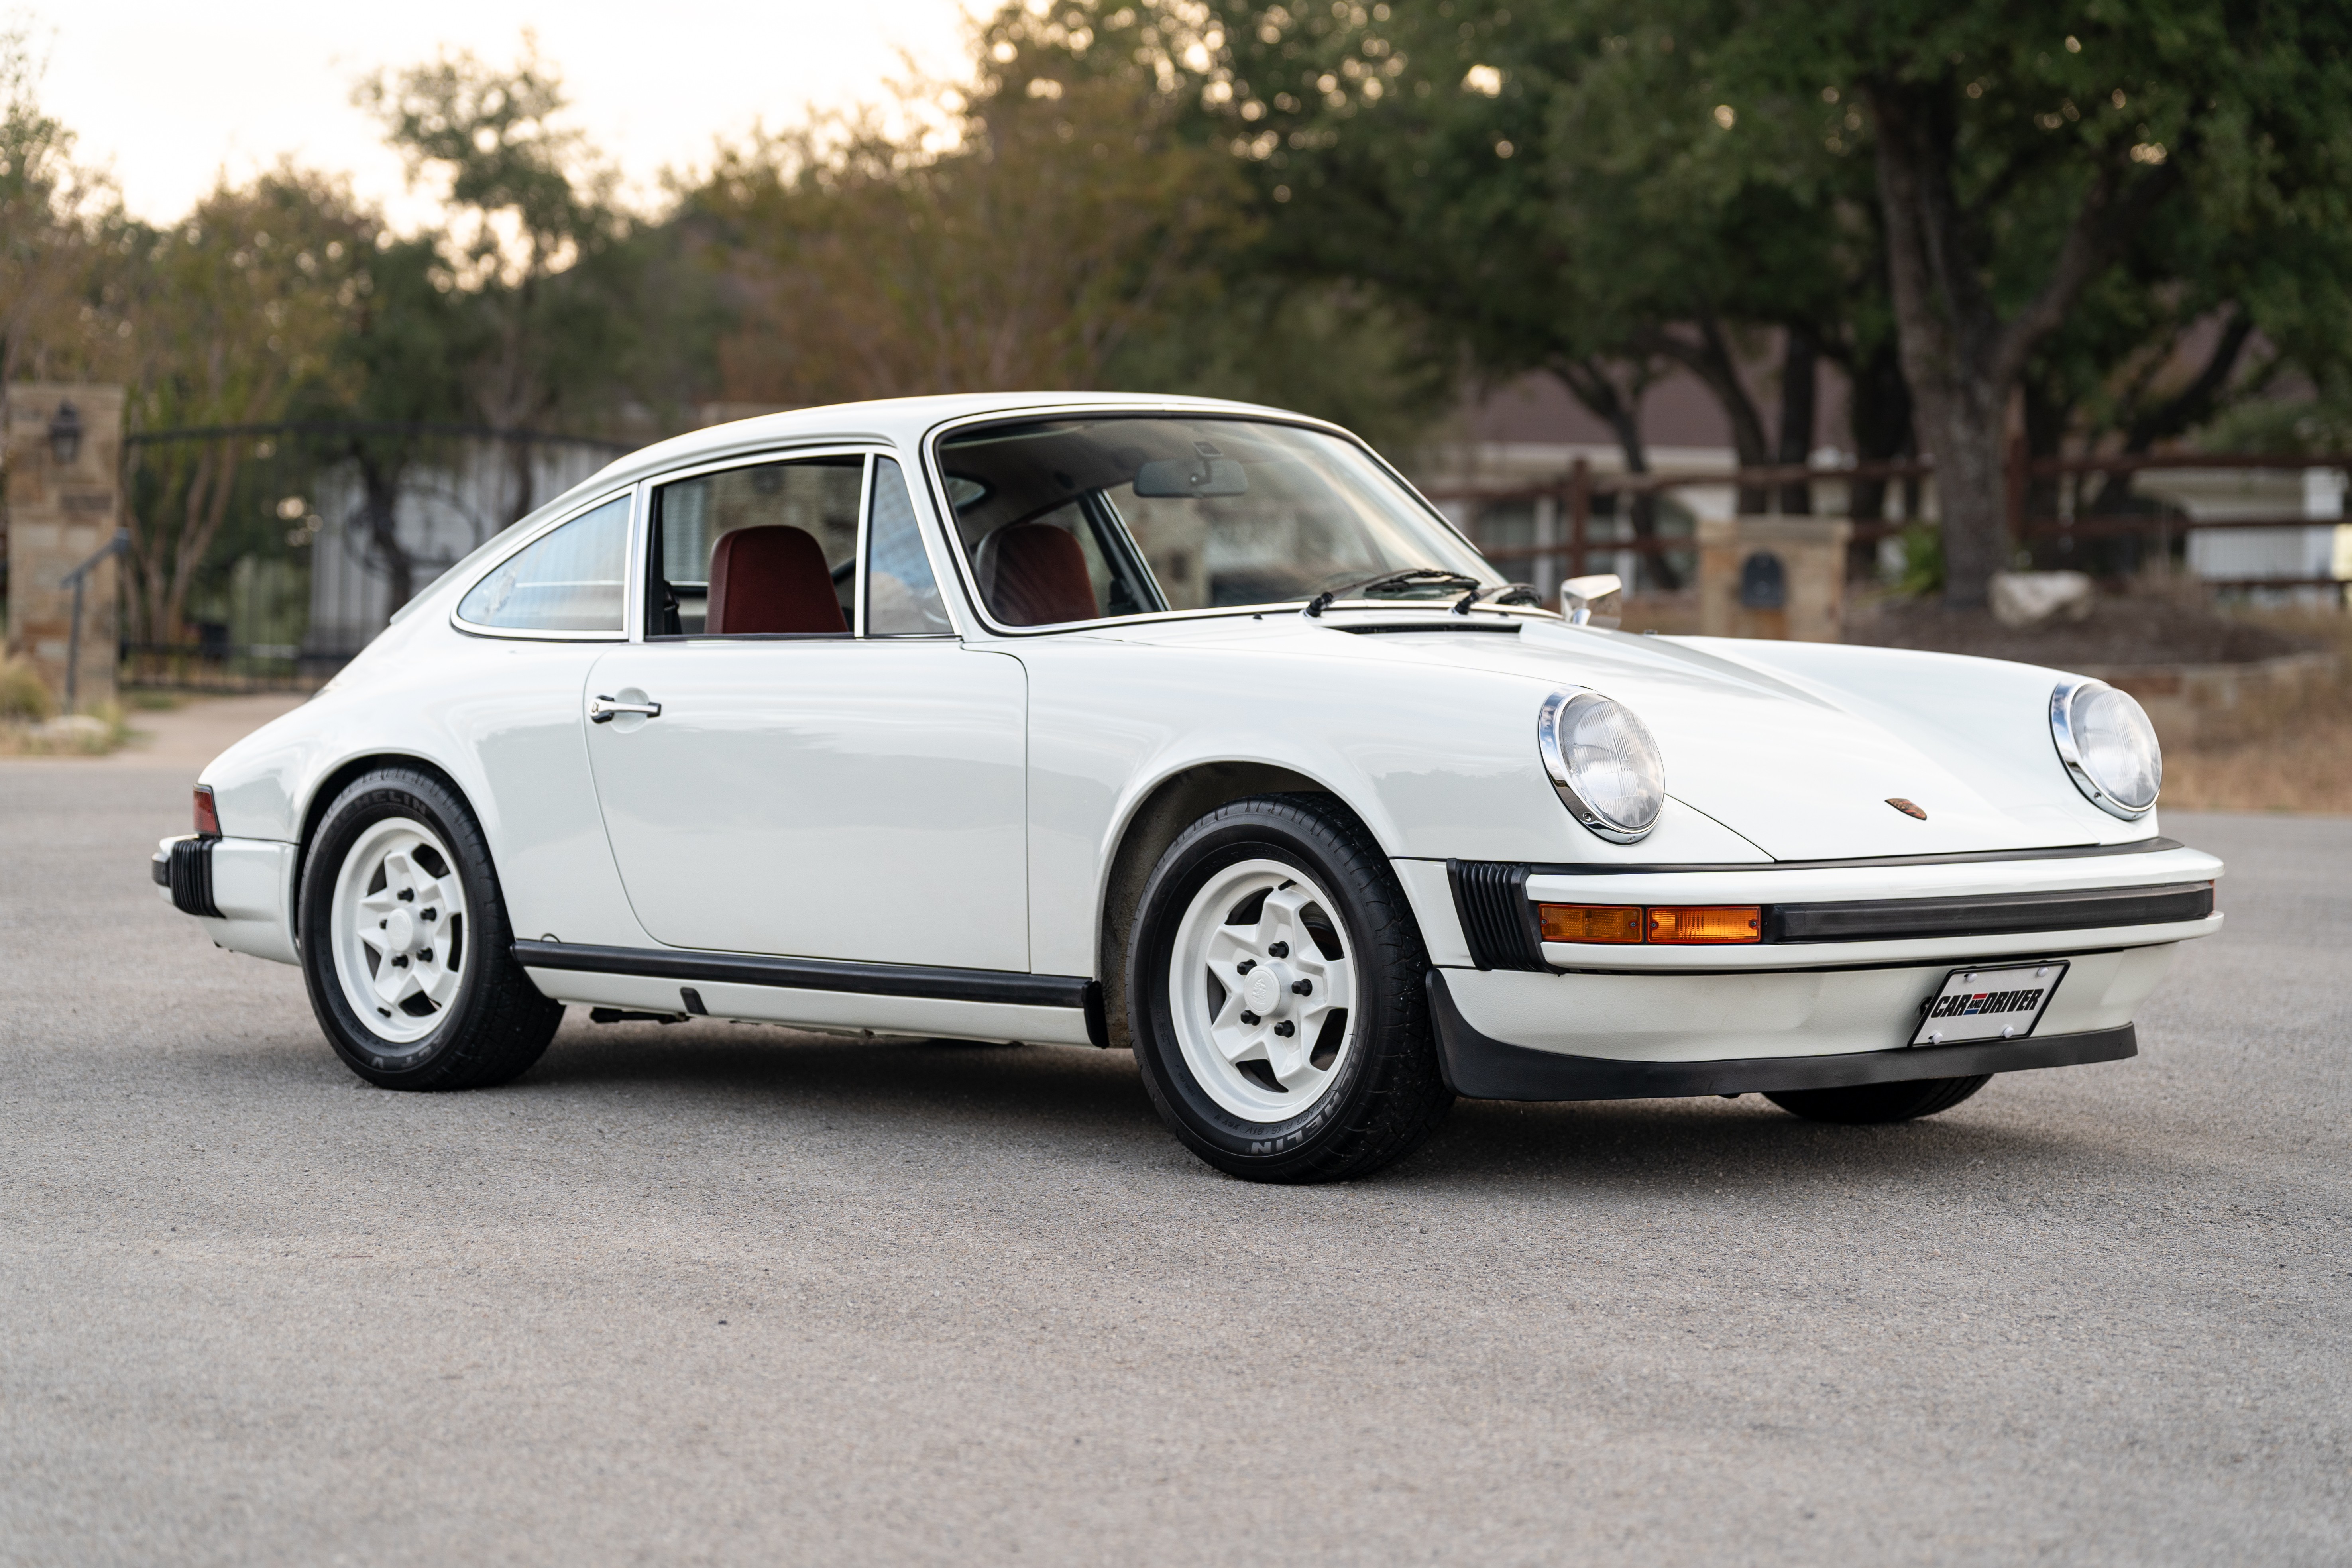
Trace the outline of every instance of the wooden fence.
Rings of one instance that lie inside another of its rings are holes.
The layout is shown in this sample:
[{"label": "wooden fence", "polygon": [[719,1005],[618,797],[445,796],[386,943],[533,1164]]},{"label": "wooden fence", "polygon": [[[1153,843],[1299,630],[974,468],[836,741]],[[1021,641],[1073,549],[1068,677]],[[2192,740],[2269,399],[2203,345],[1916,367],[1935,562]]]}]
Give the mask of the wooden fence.
[{"label": "wooden fence", "polygon": [[[1528,486],[1431,486],[1423,491],[1433,500],[1466,502],[1482,511],[1502,505],[1550,501],[1567,522],[1566,539],[1548,543],[1481,545],[1496,563],[1551,558],[1566,560],[1565,576],[1584,574],[1595,553],[1656,556],[1696,548],[1689,536],[1594,537],[1594,501],[1601,496],[1629,499],[1709,486],[1764,495],[1829,482],[1916,486],[1934,478],[1932,459],[1872,462],[1831,468],[1800,465],[1759,466],[1723,470],[1639,473],[1598,472],[1580,458],[1557,479]],[[2335,520],[2300,516],[2199,519],[2161,512],[2080,512],[2065,515],[2027,515],[2036,481],[2066,479],[2159,471],[2303,471],[2352,469],[2352,455],[2297,458],[2255,454],[2139,455],[2030,458],[2020,441],[2012,445],[2006,468],[2010,538],[2029,549],[2084,540],[2137,537],[2152,541],[2155,557],[2168,560],[2175,541],[2194,531],[2324,527]],[[1853,542],[1866,545],[1900,533],[1921,520],[1852,519]],[[2344,585],[2333,575],[2230,579],[2231,585],[2263,588]],[[1475,514],[1467,522],[1475,541],[1478,532]]]}]

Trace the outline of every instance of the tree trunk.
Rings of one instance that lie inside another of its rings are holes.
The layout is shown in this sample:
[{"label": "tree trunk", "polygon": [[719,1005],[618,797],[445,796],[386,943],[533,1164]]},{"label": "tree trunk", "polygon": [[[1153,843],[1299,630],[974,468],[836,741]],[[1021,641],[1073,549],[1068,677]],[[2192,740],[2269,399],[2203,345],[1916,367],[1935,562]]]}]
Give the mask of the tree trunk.
[{"label": "tree trunk", "polygon": [[1885,222],[1890,288],[1903,365],[1916,402],[1919,434],[1935,458],[1946,555],[1945,603],[1958,608],[1981,605],[2008,553],[2004,461],[2009,402],[2034,347],[2060,324],[2087,286],[2179,183],[2190,139],[2184,135],[2168,162],[2133,176],[2118,144],[2095,167],[2046,276],[2013,317],[2003,321],[1985,288],[1992,226],[1959,202],[1954,176],[1958,143],[1958,81],[1950,71],[1932,81],[1884,77],[1865,89],[1876,125],[1875,174]]},{"label": "tree trunk", "polygon": [[[1671,332],[1658,332],[1644,345],[1688,368],[1712,392],[1727,420],[1738,463],[1742,467],[1760,467],[1770,463],[1772,449],[1766,437],[1764,423],[1740,375],[1719,323],[1710,315],[1699,318],[1697,342]],[[1768,509],[1769,494],[1763,488],[1750,486],[1739,489],[1736,509],[1742,513],[1762,513]]]},{"label": "tree trunk", "polygon": [[[2024,381],[2022,405],[2025,451],[2032,458],[2062,457],[2063,443],[2074,414],[2074,404],[2042,378],[2030,376]],[[2028,476],[2023,490],[2022,520],[2045,520],[2059,516],[2063,504],[2062,479],[2056,476]],[[2019,544],[2024,546],[2027,539],[2021,537]]]},{"label": "tree trunk", "polygon": [[1903,371],[1912,391],[1916,428],[1935,464],[1945,555],[1945,603],[1955,607],[1979,607],[1986,602],[1990,577],[2006,552],[2002,460],[2008,387],[1987,374],[1998,324],[1964,243],[1951,177],[1955,134],[1950,83],[1883,83],[1872,95],[1877,122],[1876,174],[1885,223],[1890,284]]},{"label": "tree trunk", "polygon": [[396,510],[402,468],[362,453],[357,455],[363,493],[362,516],[373,551],[385,564],[390,611],[396,612],[414,597],[415,561],[398,538]]},{"label": "tree trunk", "polygon": [[[1895,343],[1889,339],[1856,359],[1851,373],[1850,420],[1858,459],[1864,463],[1889,461],[1916,454],[1911,397]],[[1884,479],[1853,481],[1848,512],[1855,521],[1883,521],[1887,485]]]},{"label": "tree trunk", "polygon": [[[1621,447],[1628,474],[1645,474],[1651,471],[1640,426],[1638,395],[1627,396],[1597,362],[1585,360],[1558,363],[1552,367],[1556,377],[1586,409],[1609,425]],[[1629,499],[1628,514],[1635,541],[1654,542],[1657,538],[1655,496],[1644,490]],[[1652,575],[1662,592],[1673,593],[1684,586],[1682,575],[1662,552],[1646,554]]]},{"label": "tree trunk", "polygon": [[[1916,457],[1917,447],[1913,430],[1910,392],[1903,375],[1895,345],[1890,338],[1848,361],[1850,427],[1859,462],[1874,463]],[[1856,523],[1884,521],[1889,481],[1882,479],[1856,479],[1849,487],[1848,515]],[[1864,580],[1876,574],[1880,541],[1859,537],[1848,544],[1849,575]],[[1916,482],[1905,485],[1906,521],[1916,519]]]},{"label": "tree trunk", "polygon": [[[1787,329],[1780,388],[1780,425],[1778,460],[1784,465],[1807,464],[1812,449],[1817,414],[1819,339],[1810,325],[1799,324]],[[1810,514],[1812,510],[1810,481],[1799,480],[1783,485],[1780,493],[1780,511],[1791,515]]]},{"label": "tree trunk", "polygon": [[[2158,440],[2178,437],[2213,416],[2252,332],[2252,321],[2242,308],[2233,312],[2198,376],[2177,395],[2156,406],[2140,410],[2127,424],[2123,449],[2127,456],[2147,454]],[[2088,511],[2095,513],[2119,513],[2129,510],[2135,476],[2127,470],[2108,474]]]},{"label": "tree trunk", "polygon": [[1977,376],[1956,385],[1914,384],[1923,426],[1933,449],[1945,554],[1945,604],[1954,607],[1977,607],[1987,603],[1991,575],[2006,567],[2010,549],[2006,486],[2007,389]]}]

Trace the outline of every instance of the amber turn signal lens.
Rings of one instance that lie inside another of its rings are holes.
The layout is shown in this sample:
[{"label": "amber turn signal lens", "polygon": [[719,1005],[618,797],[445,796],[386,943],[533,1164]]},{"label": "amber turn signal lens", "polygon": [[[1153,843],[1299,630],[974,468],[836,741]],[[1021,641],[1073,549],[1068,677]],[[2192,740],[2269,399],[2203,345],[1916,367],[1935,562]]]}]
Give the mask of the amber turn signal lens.
[{"label": "amber turn signal lens", "polygon": [[1638,943],[1643,942],[1643,910],[1637,906],[1586,906],[1545,903],[1538,906],[1543,941],[1549,942],[1589,943]]},{"label": "amber turn signal lens", "polygon": [[1652,907],[1648,911],[1648,942],[1662,944],[1750,943],[1760,942],[1760,906],[1716,907],[1699,906],[1696,907]]},{"label": "amber turn signal lens", "polygon": [[197,785],[194,791],[194,831],[202,837],[215,838],[222,837],[214,795],[210,786]]}]

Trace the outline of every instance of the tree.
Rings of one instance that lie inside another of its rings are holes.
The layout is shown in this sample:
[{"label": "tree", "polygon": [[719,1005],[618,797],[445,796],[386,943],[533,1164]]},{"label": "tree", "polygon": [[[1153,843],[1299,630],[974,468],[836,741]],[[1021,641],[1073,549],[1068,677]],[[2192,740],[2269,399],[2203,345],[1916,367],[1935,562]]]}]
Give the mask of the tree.
[{"label": "tree", "polygon": [[[1286,216],[1273,232],[1295,264],[1345,268],[1427,308],[1482,366],[1549,369],[1621,428],[1626,397],[1659,359],[1685,364],[1717,395],[1745,462],[1774,450],[1730,353],[1743,323],[1785,332],[1783,454],[1798,447],[1808,357],[1840,359],[1854,379],[1860,444],[1892,452],[1913,420],[1937,462],[1953,604],[1981,603],[1990,573],[2007,562],[2003,458],[2013,401],[2040,353],[2151,233],[2204,231],[2231,264],[2159,285],[2179,298],[2238,271],[2215,301],[2263,320],[2341,321],[2340,256],[2352,230],[2341,159],[2352,116],[2346,11],[2275,0],[2178,0],[2067,14],[2004,0],[1664,0],[1634,9],[1617,0],[1444,0],[1410,6],[1065,0],[1051,24],[1108,53],[1136,47],[1188,81]],[[2137,422],[2142,439],[2200,415],[2201,392]],[[2145,342],[2096,347],[2111,375],[2147,359]]]},{"label": "tree", "polygon": [[2162,226],[2238,237],[2281,224],[2347,236],[2341,150],[2352,130],[2352,21],[2341,9],[2268,1],[2171,0],[2132,7],[2060,10],[1996,0],[1960,5],[1920,0],[1760,0],[1728,11],[1693,6],[1694,21],[1715,20],[1715,80],[1734,110],[1843,92],[1864,106],[1902,363],[1937,468],[1950,604],[1981,604],[1991,574],[2008,563],[2003,458],[2012,403],[2035,357],[2144,237]]},{"label": "tree", "polygon": [[315,175],[283,167],[244,187],[220,185],[180,224],[161,231],[128,224],[113,245],[122,262],[121,303],[131,349],[128,423],[133,430],[229,427],[218,439],[174,444],[152,453],[127,502],[132,542],[127,563],[134,623],[145,641],[177,641],[190,593],[230,514],[243,468],[264,437],[238,428],[281,419],[295,393],[332,374],[336,347],[363,294],[362,258],[373,250],[376,226],[340,185]]},{"label": "tree", "polygon": [[[436,247],[439,287],[461,296],[481,315],[486,329],[464,372],[475,411],[494,430],[538,430],[559,419],[593,426],[620,400],[649,335],[641,282],[646,258],[637,226],[613,200],[614,175],[561,117],[567,104],[559,72],[540,60],[528,32],[520,58],[512,67],[495,68],[465,50],[362,83],[355,100],[376,114],[415,179],[430,173],[441,179],[451,221]],[[520,518],[535,504],[530,443],[511,443],[509,518]]]},{"label": "tree", "polygon": [[111,194],[101,181],[73,163],[71,133],[40,108],[37,91],[40,69],[22,27],[0,28],[0,386],[27,374],[37,380],[69,374],[114,349],[97,335],[112,327],[79,311],[100,231],[110,224]]},{"label": "tree", "polygon": [[[943,110],[953,139],[943,152],[885,132],[870,113],[730,149],[687,204],[740,322],[720,352],[721,382],[730,397],[796,402],[961,390],[1097,386],[1119,352],[1189,300],[1199,258],[1234,236],[1241,175],[1228,157],[1168,137],[1169,106],[1150,81],[1063,73],[1007,79]],[[927,92],[908,119],[940,102]]]},{"label": "tree", "polygon": [[[1836,166],[1823,164],[1809,136],[1793,155],[1770,137],[1727,138],[1694,61],[1667,28],[1578,4],[1510,7],[1483,3],[1391,8],[1068,5],[1034,26],[1084,58],[1151,57],[1170,75],[1187,75],[1200,121],[1252,170],[1268,222],[1259,260],[1280,275],[1360,283],[1426,324],[1428,350],[1489,383],[1536,371],[1552,375],[1614,433],[1631,472],[1649,468],[1639,409],[1645,390],[1673,365],[1689,370],[1717,399],[1743,463],[1805,457],[1811,446],[1814,367],[1822,356],[1849,363],[1868,350],[1843,313],[1874,276],[1869,230]],[[1742,372],[1752,327],[1780,327],[1787,344],[1782,429],[1769,431]],[[1636,536],[1655,533],[1645,497],[1633,510]],[[1749,489],[1741,506],[1760,510],[1767,496]]]},{"label": "tree", "polygon": [[490,351],[488,324],[452,283],[432,237],[400,239],[380,232],[361,252],[355,300],[321,372],[297,395],[297,416],[340,426],[319,458],[351,462],[359,479],[362,525],[370,551],[384,570],[390,608],[397,609],[414,596],[416,563],[398,529],[397,503],[404,483],[419,465],[453,446],[446,429],[464,423],[472,411],[466,373]]}]

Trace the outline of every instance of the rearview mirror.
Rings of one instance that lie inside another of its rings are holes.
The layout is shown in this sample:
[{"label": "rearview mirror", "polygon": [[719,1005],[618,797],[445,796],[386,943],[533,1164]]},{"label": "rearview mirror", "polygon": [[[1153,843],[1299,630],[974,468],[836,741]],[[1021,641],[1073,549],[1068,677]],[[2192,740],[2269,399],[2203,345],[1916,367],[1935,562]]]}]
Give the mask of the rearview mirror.
[{"label": "rearview mirror", "polygon": [[1142,498],[1233,497],[1248,493],[1247,476],[1240,461],[1225,458],[1193,458],[1146,461],[1138,468],[1133,482],[1134,493]]},{"label": "rearview mirror", "polygon": [[[1562,583],[1560,593],[1561,611],[1570,623],[1578,625],[1592,623],[1612,627],[1617,624],[1617,615],[1622,604],[1603,604],[1622,595],[1623,584],[1621,577],[1613,573],[1569,578]],[[1596,611],[1605,608],[1608,613],[1596,622]]]}]

